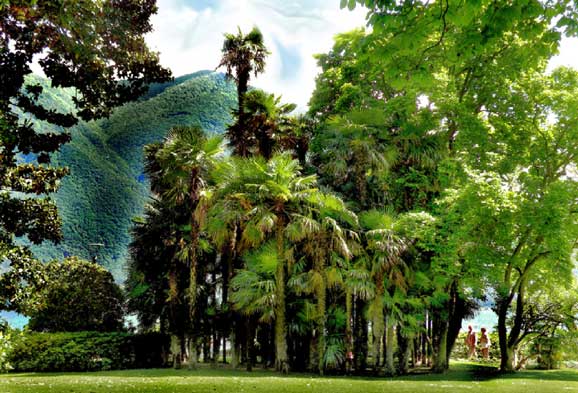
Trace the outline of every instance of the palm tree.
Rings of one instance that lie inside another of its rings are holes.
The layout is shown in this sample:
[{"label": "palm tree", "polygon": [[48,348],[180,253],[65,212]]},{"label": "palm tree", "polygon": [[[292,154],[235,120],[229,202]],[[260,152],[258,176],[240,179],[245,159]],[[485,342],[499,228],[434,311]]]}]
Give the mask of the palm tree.
[{"label": "palm tree", "polygon": [[343,285],[342,270],[344,263],[352,257],[351,241],[356,240],[358,234],[345,228],[342,223],[348,224],[349,227],[355,227],[357,223],[357,216],[347,208],[342,200],[334,195],[319,193],[316,202],[317,207],[315,216],[316,220],[315,229],[305,240],[303,249],[306,255],[312,259],[313,265],[310,274],[310,285],[315,297],[317,305],[316,325],[317,337],[317,351],[318,361],[317,368],[320,374],[323,374],[325,367],[327,305],[326,300],[327,290],[332,287]]},{"label": "palm tree", "polygon": [[366,110],[348,113],[347,115],[331,117],[317,132],[312,144],[312,149],[314,153],[314,162],[319,169],[320,176],[335,190],[345,195],[347,200],[357,202],[357,211],[382,206],[385,201],[383,184],[390,168],[397,159],[397,151],[394,146],[388,143],[389,137],[383,130],[386,121],[383,113],[376,110]]},{"label": "palm tree", "polygon": [[245,95],[248,89],[248,85],[252,72],[255,77],[264,71],[266,57],[269,53],[264,45],[262,32],[256,26],[245,36],[239,28],[237,34],[226,33],[222,49],[222,58],[217,68],[222,67],[226,67],[226,76],[236,82],[237,86],[238,105],[237,116],[237,122],[228,128],[227,134],[230,143],[233,148],[235,154],[243,157],[247,156],[249,152],[246,140],[247,136],[247,128],[245,110]]},{"label": "palm tree", "polygon": [[[188,224],[184,227],[188,229],[188,239],[182,238],[178,242],[180,249],[177,257],[182,261],[187,262],[189,269],[189,287],[187,293],[191,324],[196,320],[197,276],[199,252],[200,228],[198,216],[198,209],[202,194],[208,187],[207,181],[209,172],[223,153],[222,138],[218,136],[207,137],[201,129],[197,127],[178,126],[171,129],[162,146],[155,154],[157,168],[157,172],[153,177],[155,186],[162,190],[162,197],[178,209],[185,209],[188,215]],[[190,367],[193,367],[197,356],[192,354],[197,348],[192,338],[191,345]]]},{"label": "palm tree", "polygon": [[154,328],[158,320],[161,332],[170,334],[173,350],[173,366],[179,369],[185,351],[186,309],[183,290],[178,278],[182,272],[183,265],[176,260],[175,256],[178,250],[175,238],[175,224],[178,220],[179,213],[162,200],[154,199],[151,203],[145,206],[145,214],[143,219],[135,220],[131,233],[133,239],[129,246],[128,276],[125,284],[128,295],[127,308],[137,314],[141,327],[147,330]]},{"label": "palm tree", "polygon": [[[384,333],[386,333],[386,373],[393,374],[393,342],[392,338],[393,328],[397,306],[397,302],[393,301],[399,293],[399,289],[406,289],[407,266],[401,256],[406,246],[405,241],[394,230],[394,219],[386,213],[373,210],[364,212],[360,216],[360,220],[365,230],[366,246],[371,272],[375,285],[375,294],[369,310],[372,319],[374,368],[377,373],[379,366],[379,358],[380,346]],[[384,310],[387,314],[387,332],[384,325]]]},{"label": "palm tree", "polygon": [[[343,284],[345,288],[345,296],[346,318],[347,321],[345,333],[346,365],[346,370],[349,374],[353,367],[354,341],[354,336],[353,328],[354,322],[353,317],[354,299],[361,301],[367,301],[371,299],[375,296],[375,285],[371,279],[371,272],[367,269],[367,264],[362,252],[357,252],[362,255],[352,263],[348,263],[344,268],[344,277]],[[362,363],[359,359],[357,364],[365,364],[365,359]],[[361,313],[359,309],[356,312]]]},{"label": "palm tree", "polygon": [[294,157],[299,160],[301,167],[305,168],[307,154],[309,150],[309,145],[313,135],[316,125],[316,121],[305,114],[300,114],[288,118],[279,137],[279,143],[282,149],[293,152]]},{"label": "palm tree", "polygon": [[276,252],[275,281],[275,336],[276,370],[288,372],[286,307],[285,303],[287,266],[291,256],[287,251],[289,245],[301,241],[312,233],[316,231],[319,225],[315,218],[315,212],[320,210],[320,199],[315,176],[304,176],[300,174],[298,161],[292,159],[288,153],[273,155],[269,162],[260,157],[249,159],[232,159],[228,168],[221,168],[215,175],[220,186],[215,199],[215,203],[211,208],[208,222],[221,228],[232,224],[238,224],[242,231],[240,240],[242,249],[256,249],[268,240],[274,241]]},{"label": "palm tree", "polygon": [[283,135],[289,134],[292,127],[288,114],[296,108],[296,104],[280,104],[281,97],[276,96],[265,92],[259,89],[255,89],[247,93],[245,97],[246,123],[251,135],[247,135],[250,139],[254,138],[251,144],[255,144],[256,152],[266,159],[269,159],[279,144]]}]

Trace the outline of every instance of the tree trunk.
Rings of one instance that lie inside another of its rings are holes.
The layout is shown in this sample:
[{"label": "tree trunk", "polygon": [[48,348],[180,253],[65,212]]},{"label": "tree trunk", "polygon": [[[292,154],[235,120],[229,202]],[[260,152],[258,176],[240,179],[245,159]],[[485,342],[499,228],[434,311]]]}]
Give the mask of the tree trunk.
[{"label": "tree trunk", "polygon": [[199,226],[194,214],[198,203],[200,187],[199,174],[199,169],[195,167],[191,170],[189,185],[190,222],[190,228],[189,263],[189,290],[188,288],[190,334],[189,341],[189,369],[195,369],[197,360],[197,339],[198,327],[194,325],[198,321],[197,303],[197,279],[198,257]]},{"label": "tree trunk", "polygon": [[368,345],[368,326],[366,317],[364,312],[365,304],[362,298],[357,298],[355,304],[355,309],[354,342],[354,347],[355,355],[354,359],[355,367],[357,372],[364,372],[367,367]]},{"label": "tree trunk", "polygon": [[171,335],[170,350],[171,356],[172,356],[173,366],[174,369],[180,369],[181,367],[182,361],[181,342],[180,338],[176,335],[172,334],[174,335]]},{"label": "tree trunk", "polygon": [[236,135],[233,135],[231,139],[234,143],[234,154],[243,157],[247,157],[249,153],[247,135],[247,123],[245,109],[245,95],[248,89],[249,73],[243,73],[242,75],[238,75],[237,89],[238,101],[238,119],[237,124],[238,126],[235,130]]},{"label": "tree trunk", "polygon": [[318,361],[317,368],[320,375],[323,375],[324,371],[325,345],[326,347],[325,336],[326,306],[326,277],[324,273],[324,265],[323,260],[325,256],[323,251],[321,256],[315,263],[315,267],[317,272],[321,277],[319,284],[315,289],[317,300],[317,330],[318,340],[317,345]]},{"label": "tree trunk", "polygon": [[447,354],[448,346],[447,348],[448,325],[447,315],[440,310],[434,310],[432,317],[433,321],[433,327],[432,331],[433,335],[433,360],[432,371],[436,373],[442,373],[448,370]]},{"label": "tree trunk", "polygon": [[233,326],[233,330],[232,328],[230,343],[231,341],[231,350],[230,354],[231,356],[231,365],[234,369],[238,367],[240,362],[239,340],[238,327],[238,320],[235,320]]},{"label": "tree trunk", "polygon": [[352,335],[353,313],[353,296],[350,288],[346,288],[346,325],[345,332],[346,364],[346,372],[347,374],[351,373],[353,365],[353,339]]},{"label": "tree trunk", "polygon": [[409,363],[411,352],[411,345],[412,339],[411,337],[407,337],[402,334],[401,329],[397,329],[398,347],[398,351],[399,355],[398,370],[399,374],[403,375],[408,374],[409,370]]},{"label": "tree trunk", "polygon": [[447,340],[447,347],[446,354],[447,360],[446,362],[449,368],[451,353],[460,330],[461,329],[462,321],[466,312],[466,301],[460,294],[458,290],[457,281],[454,281],[450,291],[451,295],[449,311],[450,309],[449,318]]},{"label": "tree trunk", "polygon": [[371,305],[372,315],[372,332],[373,338],[372,345],[373,367],[374,374],[379,374],[380,362],[380,348],[385,329],[384,322],[384,315],[383,311],[384,307],[383,302],[384,288],[383,277],[381,274],[377,274],[375,281],[376,281],[376,291],[372,306]]},{"label": "tree trunk", "polygon": [[285,265],[283,232],[284,226],[281,218],[279,216],[278,221],[276,235],[277,251],[278,257],[276,273],[276,293],[275,316],[275,344],[276,352],[275,369],[280,372],[289,373],[289,368],[287,352],[287,329],[285,317]]},{"label": "tree trunk", "polygon": [[188,342],[189,346],[189,354],[188,369],[191,370],[196,370],[197,368],[198,352],[198,344],[195,337],[193,336],[194,337],[190,337]]},{"label": "tree trunk", "polygon": [[[222,282],[223,280],[222,289],[221,314],[223,319],[222,328],[222,336],[223,340],[222,347],[222,361],[225,365],[227,362],[227,351],[226,344],[230,329],[229,323],[230,323],[232,314],[229,307],[228,300],[228,296],[230,277],[233,270],[233,263],[235,248],[235,238],[233,237],[230,242],[223,247],[222,266]],[[232,349],[233,343],[231,339],[230,343]]]},{"label": "tree trunk", "polygon": [[246,323],[246,370],[251,372],[253,367],[253,354],[254,332],[254,328],[252,318],[248,315]]},{"label": "tree trunk", "polygon": [[500,371],[505,372],[513,372],[515,369],[515,351],[519,341],[523,321],[523,317],[525,294],[525,279],[522,279],[519,284],[517,293],[515,314],[512,327],[508,336],[507,327],[507,313],[510,307],[512,300],[512,296],[503,296],[498,303],[498,331],[500,352],[501,356]]},{"label": "tree trunk", "polygon": [[388,316],[386,320],[386,337],[385,360],[385,371],[386,375],[390,376],[395,374],[394,357],[394,323],[392,317]]},{"label": "tree trunk", "polygon": [[223,364],[227,364],[227,336],[225,335],[223,335],[222,340],[223,340],[222,345],[222,354],[223,358],[222,360]]}]

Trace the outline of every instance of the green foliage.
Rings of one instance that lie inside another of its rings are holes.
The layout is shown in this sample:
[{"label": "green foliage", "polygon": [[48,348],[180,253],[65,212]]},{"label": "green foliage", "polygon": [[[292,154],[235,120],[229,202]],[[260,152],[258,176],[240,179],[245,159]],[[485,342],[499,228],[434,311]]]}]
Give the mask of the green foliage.
[{"label": "green foliage", "polygon": [[13,336],[11,346],[7,354],[7,358],[14,371],[92,371],[136,368],[159,367],[164,366],[165,361],[163,357],[168,348],[169,341],[167,336],[156,333],[143,334],[82,332],[74,333],[36,333],[24,332]]},{"label": "green foliage", "polygon": [[12,337],[15,332],[11,330],[7,323],[0,319],[0,373],[6,372],[11,370],[11,366],[7,358],[12,346]]},{"label": "green foliage", "polygon": [[[120,3],[109,1],[81,3],[76,1],[62,7],[51,2],[18,1],[0,4],[0,30],[2,34],[0,45],[0,77],[2,84],[0,97],[0,261],[9,265],[4,269],[0,278],[2,285],[0,308],[18,310],[29,286],[36,283],[38,265],[26,249],[15,244],[15,238],[26,237],[32,244],[39,244],[46,240],[57,243],[62,239],[61,222],[52,199],[47,195],[56,191],[63,176],[67,173],[67,169],[51,166],[51,155],[71,139],[66,129],[77,124],[79,118],[88,121],[108,115],[114,107],[134,99],[146,91],[148,83],[168,81],[171,73],[159,65],[157,55],[147,48],[143,36],[152,29],[148,19],[156,10],[155,2],[146,2],[136,6],[130,1]],[[43,96],[47,83],[36,83],[34,78],[27,78],[35,61],[40,66],[55,88],[75,88],[68,105],[53,105]],[[38,126],[38,121],[51,125],[47,131]]]},{"label": "green foliage", "polygon": [[42,273],[46,284],[36,287],[25,312],[30,318],[28,326],[32,331],[55,332],[96,331],[118,331],[123,329],[124,307],[124,296],[122,290],[115,282],[110,272],[95,263],[80,260],[76,258],[69,258],[61,262],[53,261],[43,266]]}]

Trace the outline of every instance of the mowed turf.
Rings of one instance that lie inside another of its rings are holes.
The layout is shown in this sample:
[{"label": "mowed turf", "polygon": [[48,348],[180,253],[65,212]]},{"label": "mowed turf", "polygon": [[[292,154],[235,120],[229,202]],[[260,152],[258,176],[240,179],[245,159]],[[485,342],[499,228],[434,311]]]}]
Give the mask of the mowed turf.
[{"label": "mowed turf", "polygon": [[246,393],[293,392],[297,393],[308,392],[339,393],[359,392],[363,393],[384,392],[390,393],[405,392],[447,393],[458,392],[536,392],[540,393],[555,392],[578,392],[578,370],[524,371],[511,375],[498,375],[490,368],[468,364],[457,364],[447,373],[443,375],[424,374],[393,378],[329,377],[322,377],[306,374],[293,374],[289,376],[282,376],[271,371],[255,371],[251,373],[226,369],[212,369],[204,366],[195,371],[163,369],[145,370],[130,370],[88,373],[42,373],[8,374],[0,375],[0,392],[5,393],[37,392],[88,393],[142,392],[209,393],[239,392]]}]

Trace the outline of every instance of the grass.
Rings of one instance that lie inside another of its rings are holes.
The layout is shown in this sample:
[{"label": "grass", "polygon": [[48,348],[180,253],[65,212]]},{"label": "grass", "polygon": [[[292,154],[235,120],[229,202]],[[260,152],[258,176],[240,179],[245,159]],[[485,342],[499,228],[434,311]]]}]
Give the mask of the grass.
[{"label": "grass", "polygon": [[378,392],[396,393],[401,392],[415,393],[424,392],[430,393],[475,392],[578,392],[578,370],[524,371],[510,375],[497,375],[494,368],[472,364],[455,364],[447,374],[442,375],[422,374],[394,378],[328,377],[320,377],[308,374],[295,374],[288,376],[282,376],[271,371],[261,370],[250,373],[225,369],[216,369],[204,367],[194,371],[163,369],[145,370],[129,370],[87,373],[33,373],[0,375],[0,393],[60,392],[66,393],[81,392],[85,393],[156,392],[218,393],[233,392],[246,393],[293,392],[297,393],[308,392],[340,393],[357,392],[369,393]]}]

